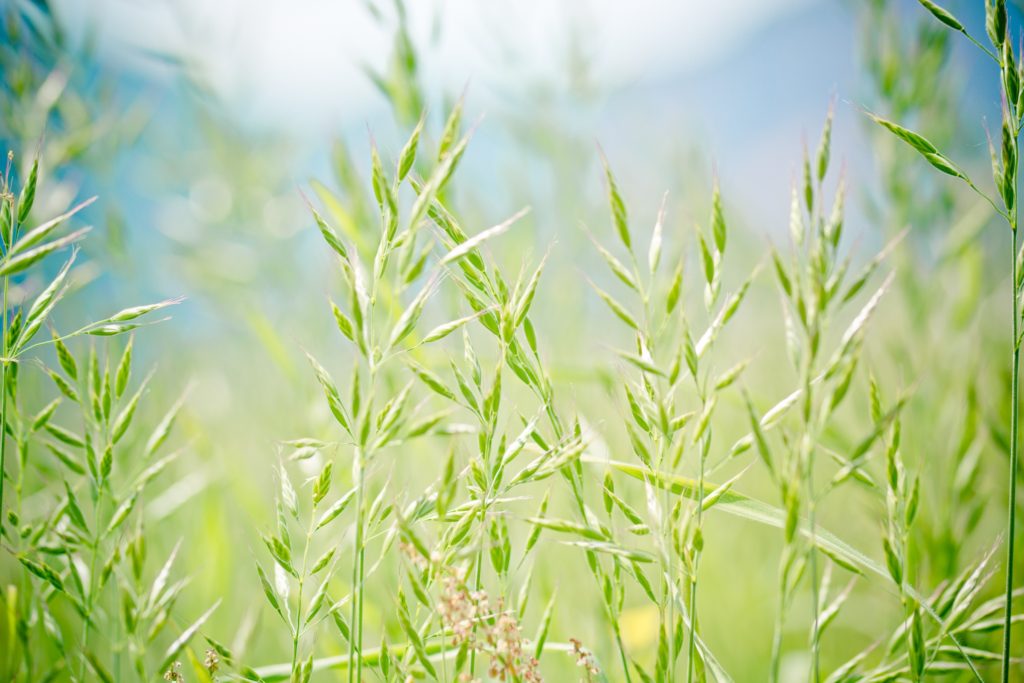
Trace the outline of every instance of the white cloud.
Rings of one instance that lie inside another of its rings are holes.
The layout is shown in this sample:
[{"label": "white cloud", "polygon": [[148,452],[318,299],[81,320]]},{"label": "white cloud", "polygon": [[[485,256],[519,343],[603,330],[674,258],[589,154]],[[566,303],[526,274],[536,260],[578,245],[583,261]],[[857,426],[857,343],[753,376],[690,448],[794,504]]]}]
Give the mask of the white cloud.
[{"label": "white cloud", "polygon": [[[360,70],[360,64],[383,65],[391,48],[391,21],[377,22],[361,1],[349,0],[173,0],[57,0],[66,27],[95,26],[101,57],[132,69],[160,73],[161,67],[146,51],[184,57],[225,103],[259,120],[284,120],[317,126],[359,119],[375,106],[374,90]],[[472,81],[475,94],[487,97],[508,88],[509,83],[545,82],[557,86],[567,79],[566,57],[573,36],[589,59],[593,81],[607,88],[698,68],[738,47],[750,32],[788,10],[815,0],[637,0],[599,0],[499,2],[495,0],[417,0],[407,3],[411,28],[417,44],[424,47],[424,70],[429,88],[455,90]],[[391,2],[380,2],[381,11],[390,18]]]}]

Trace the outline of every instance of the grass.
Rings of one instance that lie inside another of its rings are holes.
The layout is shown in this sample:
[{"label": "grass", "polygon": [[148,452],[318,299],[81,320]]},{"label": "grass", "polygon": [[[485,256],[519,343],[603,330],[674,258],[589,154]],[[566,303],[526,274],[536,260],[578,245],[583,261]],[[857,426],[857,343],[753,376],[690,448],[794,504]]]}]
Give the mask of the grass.
[{"label": "grass", "polygon": [[[189,374],[187,349],[144,378],[136,368],[152,338],[180,321],[143,330],[179,298],[129,308],[87,323],[65,297],[78,296],[83,218],[96,215],[89,199],[48,220],[37,217],[57,169],[12,155],[4,172],[0,208],[3,354],[0,358],[0,578],[3,582],[0,675],[5,680],[346,681],[770,681],[1013,680],[1015,673],[1015,545],[1021,271],[1015,206],[1022,78],[1001,2],[988,3],[988,32],[1005,102],[1004,123],[993,156],[994,197],[970,178],[950,130],[927,138],[907,128],[943,118],[949,93],[936,86],[932,104],[920,92],[949,48],[926,29],[921,47],[897,53],[928,65],[893,77],[882,62],[874,68],[882,106],[899,122],[872,116],[888,137],[873,139],[884,157],[880,205],[896,217],[875,254],[852,248],[846,206],[858,193],[835,168],[832,106],[813,151],[806,146],[789,197],[789,243],[762,247],[742,223],[741,190],[713,176],[698,199],[640,194],[600,148],[601,211],[589,211],[581,170],[570,184],[589,226],[525,248],[547,211],[471,209],[465,165],[475,127],[467,125],[465,95],[438,116],[426,112],[406,15],[399,10],[394,60],[372,78],[393,105],[403,136],[392,146],[369,138],[365,165],[344,158],[336,189],[314,182],[306,205],[319,240],[317,258],[329,265],[315,323],[291,337],[310,368],[289,376],[272,401],[286,427],[247,415],[242,427],[278,444],[255,453],[211,429],[192,392],[184,397],[173,373]],[[943,296],[920,305],[922,279],[969,281],[958,269],[981,227],[957,228],[940,264],[918,263],[921,226],[972,213],[966,197],[1007,222],[1011,232],[1012,354],[1005,370],[983,361],[972,371],[964,348],[1006,337],[984,291],[969,299],[975,322],[958,327]],[[906,144],[964,188],[935,212],[901,183],[928,186],[892,141]],[[928,18],[980,44],[952,14],[922,0]],[[235,371],[234,354],[196,340],[202,360]],[[988,499],[1008,473],[1010,496],[1005,516]],[[220,460],[226,474],[206,490],[193,482]],[[251,487],[248,471],[265,472],[272,485]],[[217,535],[221,514],[243,526]],[[578,290],[581,310],[563,303]]]},{"label": "grass", "polygon": [[[53,279],[12,316],[6,310],[3,317],[3,398],[0,402],[0,421],[8,427],[0,437],[0,457],[5,468],[0,484],[0,502],[10,479],[15,494],[0,525],[5,548],[38,583],[24,580],[7,593],[10,619],[27,629],[30,620],[43,619],[45,639],[57,644],[60,655],[48,669],[79,679],[88,671],[106,681],[128,668],[144,679],[151,664],[146,656],[153,638],[169,624],[171,606],[185,584],[167,584],[173,555],[145,593],[143,589],[145,546],[138,503],[145,489],[176,457],[175,453],[159,456],[169,434],[179,405],[166,414],[144,442],[130,436],[145,384],[130,394],[133,346],[130,338],[114,366],[108,358],[103,370],[95,343],[83,357],[67,347],[83,338],[106,339],[130,333],[145,324],[145,317],[179,301],[175,300],[128,308],[64,335],[54,330],[51,340],[35,341],[68,289],[76,254],[74,250]],[[21,188],[15,191],[12,154],[8,155],[0,216],[5,254],[0,266],[6,301],[13,277],[27,273],[49,255],[64,250],[86,236],[86,228],[61,235],[61,230],[90,200],[27,230],[39,176],[38,161],[33,162]],[[58,368],[40,367],[54,384],[57,396],[33,414],[19,403],[20,368],[43,346],[54,347]],[[110,580],[124,569],[136,591],[123,597],[124,630],[102,631],[105,639],[117,644],[106,649],[113,657],[100,653],[94,639],[100,613],[118,597]],[[79,634],[74,650],[64,647],[62,629],[49,610],[51,601],[65,599],[77,617]],[[60,502],[53,508],[25,509],[25,494],[48,484]],[[19,660],[27,678],[45,674],[34,663],[35,650],[23,630]],[[49,450],[48,463],[29,461],[29,444]],[[159,668],[167,666],[188,640],[172,641]],[[63,427],[57,420],[77,412],[81,428]],[[7,468],[7,440],[11,440],[18,458],[14,467]],[[209,611],[184,632],[196,631],[209,615]],[[124,451],[129,442],[136,457],[126,462]],[[73,410],[60,408],[65,400]],[[53,564],[56,557],[67,567]]]},{"label": "grass", "polygon": [[1021,128],[1021,72],[1024,67],[1016,62],[1009,33],[1005,1],[997,0],[986,2],[986,28],[993,50],[989,49],[971,35],[960,21],[946,9],[928,0],[921,0],[922,6],[944,25],[967,38],[995,62],[999,72],[1003,109],[999,152],[992,148],[992,168],[995,188],[1003,207],[978,188],[968,175],[923,137],[894,123],[876,117],[878,122],[923,155],[935,168],[964,182],[976,193],[983,197],[1006,222],[1011,232],[1010,266],[1011,306],[1010,325],[1011,337],[1008,487],[1006,519],[1006,554],[1003,633],[1001,660],[1001,681],[1009,681],[1011,672],[1012,633],[1017,502],[1017,482],[1019,467],[1019,420],[1020,312],[1021,281],[1016,194],[1018,186],[1017,158]]}]

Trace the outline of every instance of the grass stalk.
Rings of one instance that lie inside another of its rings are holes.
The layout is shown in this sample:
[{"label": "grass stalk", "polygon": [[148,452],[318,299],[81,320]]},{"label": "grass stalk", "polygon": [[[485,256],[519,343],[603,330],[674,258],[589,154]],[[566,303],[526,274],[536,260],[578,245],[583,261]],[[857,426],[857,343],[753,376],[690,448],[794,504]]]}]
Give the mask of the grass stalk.
[{"label": "grass stalk", "polygon": [[626,683],[631,683],[632,679],[630,672],[630,668],[623,641],[621,635],[621,630],[617,620],[613,620],[612,623],[613,632],[621,664],[623,668],[624,675]]},{"label": "grass stalk", "polygon": [[[481,538],[474,562],[474,591],[480,592],[482,584],[483,545],[486,541],[486,513],[482,507],[481,514]],[[472,649],[470,653],[470,674],[471,678],[475,676],[476,658],[476,650]]]},{"label": "grass stalk", "polygon": [[300,639],[303,626],[303,596],[305,583],[308,576],[308,558],[316,519],[314,510],[310,516],[310,523],[306,531],[301,568],[298,583],[296,617],[292,640],[292,672],[294,676],[301,665],[298,653]]},{"label": "grass stalk", "polygon": [[364,558],[364,505],[365,471],[362,450],[357,448],[355,456],[358,460],[359,470],[356,487],[356,512],[355,561],[353,565],[353,598],[350,608],[350,616],[351,630],[349,641],[349,661],[356,661],[356,667],[350,667],[348,671],[350,683],[354,681],[361,681],[362,669],[362,613]]},{"label": "grass stalk", "polygon": [[784,626],[786,602],[785,590],[786,590],[784,577],[780,582],[779,601],[778,609],[775,615],[770,659],[769,680],[772,683],[778,683],[780,672],[781,653],[782,645],[782,635]]},{"label": "grass stalk", "polygon": [[[1003,7],[1003,48],[1001,58],[996,59],[1000,66],[1000,79],[1004,104],[1003,139],[1003,197],[1007,207],[1004,216],[1008,221],[1011,233],[1011,345],[1011,380],[1009,484],[1006,527],[1007,531],[1005,598],[1001,668],[1001,683],[1009,683],[1012,658],[1012,610],[1014,582],[1017,483],[1019,464],[1019,412],[1020,318],[1019,248],[1018,227],[1018,183],[1020,120],[1020,92],[1019,73],[1005,23],[1005,7]],[[1011,92],[1009,87],[1015,87],[1018,92]],[[1000,22],[993,14],[994,23]],[[999,29],[994,32],[999,39]],[[990,11],[999,12],[998,7]]]},{"label": "grass stalk", "polygon": [[1004,153],[1004,157],[1012,157],[1013,163],[1004,163],[1004,182],[1008,190],[1003,195],[1015,198],[1006,214],[1011,232],[1011,309],[1012,323],[1011,384],[1009,486],[1007,508],[1007,534],[1005,596],[1001,666],[1001,683],[1009,683],[1012,658],[1012,627],[1014,580],[1017,482],[1019,466],[1019,412],[1020,318],[1020,295],[1018,255],[1019,244],[1018,229],[1018,210],[1019,202],[1018,189],[1019,143],[1021,114],[1018,108],[1021,95],[1007,92],[1007,84],[1015,80],[1019,89],[1018,68],[1013,59],[1012,46],[1006,37],[1002,60],[996,60],[1000,65],[1002,90],[1004,99],[1004,128],[1011,132],[1008,136],[1004,130],[1004,145],[1012,148]]},{"label": "grass stalk", "polygon": [[2,333],[0,337],[3,346],[5,359],[0,362],[0,538],[2,538],[5,520],[4,505],[4,493],[6,478],[7,406],[7,374],[8,364],[6,350],[8,343],[8,304],[9,276],[3,276],[3,290]]},{"label": "grass stalk", "polygon": [[[675,600],[671,599],[674,586],[670,585],[676,575],[676,571],[673,553],[667,552],[668,564],[662,582],[663,587],[662,594],[661,617],[663,621],[663,627],[668,631],[669,661],[668,673],[673,681],[676,677],[677,659],[680,653],[676,650],[675,626],[677,617]],[[668,459],[669,449],[665,439],[658,439],[658,466],[660,471],[667,471],[669,466]],[[672,539],[672,529],[670,524],[666,524],[664,529],[660,530],[663,543],[670,547]],[[672,495],[665,489],[662,493],[662,505],[664,511],[672,511]],[[645,320],[650,319],[650,315],[645,311]],[[645,310],[648,304],[645,296]]]},{"label": "grass stalk", "polygon": [[[692,681],[695,673],[695,666],[697,654],[696,638],[697,626],[698,574],[701,552],[699,547],[694,553],[693,566],[693,576],[690,582],[690,627],[688,647],[687,682]],[[710,442],[710,429],[702,438],[699,458],[696,507],[698,533],[702,535],[703,513],[705,490],[705,472],[706,460]]]},{"label": "grass stalk", "polygon": [[[2,326],[0,330],[0,343],[3,357],[0,361],[0,539],[2,539],[5,524],[4,495],[6,476],[7,407],[7,374],[9,362],[9,347],[14,340],[9,339],[9,292],[10,276],[6,273],[3,277]],[[10,171],[13,155],[10,151],[7,156],[7,167],[4,175],[2,192],[4,196],[0,202],[9,213],[9,229],[5,228],[6,234],[2,235],[5,257],[12,247],[16,238],[19,210],[15,203],[10,180]]]},{"label": "grass stalk", "polygon": [[98,487],[94,513],[94,523],[96,530],[96,534],[91,544],[91,553],[89,567],[89,592],[85,602],[85,617],[83,621],[81,669],[80,675],[81,679],[85,679],[86,662],[85,653],[89,651],[90,625],[92,619],[95,602],[95,594],[98,585],[96,580],[97,568],[97,562],[99,558],[99,551],[102,540],[100,518],[104,490],[102,485]]},{"label": "grass stalk", "polygon": [[[1019,305],[1017,250],[1018,250],[1017,211],[1015,207],[1011,214],[1012,248],[1011,252],[1012,272],[1012,334],[1011,387],[1009,488],[1007,508],[1007,535],[1005,599],[1001,671],[1001,682],[1008,683],[1010,674],[1011,660],[1015,548],[1016,500],[1019,452],[1019,366],[1020,362]],[[1017,135],[1013,139],[1016,146]],[[1016,176],[1013,184],[1016,188]]]},{"label": "grass stalk", "polygon": [[808,521],[810,537],[809,561],[810,573],[812,621],[811,636],[811,680],[818,683],[820,678],[819,617],[820,612],[819,597],[819,578],[817,562],[816,535],[816,511],[813,462],[814,462],[813,448],[808,444],[806,451],[807,463],[806,483],[808,502]]}]

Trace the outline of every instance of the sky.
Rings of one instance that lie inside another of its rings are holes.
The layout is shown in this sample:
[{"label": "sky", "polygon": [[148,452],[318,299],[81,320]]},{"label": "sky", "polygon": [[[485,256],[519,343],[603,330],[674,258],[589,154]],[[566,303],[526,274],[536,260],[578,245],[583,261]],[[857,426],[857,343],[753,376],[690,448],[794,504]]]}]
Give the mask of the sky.
[{"label": "sky", "polygon": [[[830,105],[835,111],[833,158],[844,169],[855,199],[848,203],[850,231],[871,250],[882,238],[860,215],[859,193],[869,189],[873,161],[865,144],[867,91],[864,83],[857,4],[840,0],[586,1],[500,3],[487,0],[417,0],[408,2],[408,21],[435,119],[443,114],[443,100],[467,92],[467,123],[480,122],[459,171],[459,187],[468,189],[490,225],[531,203],[539,247],[606,213],[595,145],[600,144],[615,168],[625,196],[639,222],[652,221],[663,192],[685,204],[670,217],[681,229],[705,218],[712,177],[719,179],[731,218],[758,237],[756,249],[787,234],[791,186],[799,175],[804,144],[813,149]],[[406,134],[364,71],[386,67],[396,23],[393,3],[319,0],[54,0],[63,24],[79,43],[91,42],[100,70],[117,77],[152,106],[152,121],[141,144],[125,151],[121,171],[110,187],[91,189],[125,209],[137,252],[163,254],[162,238],[183,250],[182,262],[148,267],[139,276],[160,295],[190,294],[188,279],[201,259],[187,250],[218,243],[208,257],[229,285],[259,280],[278,248],[298,249],[289,237],[306,235],[305,249],[317,241],[297,192],[315,178],[331,182],[331,140],[345,138],[361,170],[372,135],[386,158],[394,157]],[[217,143],[199,133],[183,80],[209,92],[217,117],[255,153],[238,165],[210,166],[209,147]],[[968,45],[956,49],[958,75],[972,84],[963,92],[967,106],[998,112],[997,89],[969,76],[983,66]],[[252,174],[273,175],[274,195],[251,197]],[[950,4],[976,30],[982,17],[975,3]],[[232,212],[239,213],[230,229],[212,235],[208,226]],[[909,0],[894,3],[916,22],[924,12]],[[975,125],[963,135],[984,150],[984,128]],[[573,194],[567,211],[558,206],[563,194]],[[255,201],[258,213],[238,211]]]},{"label": "sky", "polygon": [[[380,106],[379,98],[363,73],[362,64],[382,64],[390,47],[394,11],[390,3],[376,3],[383,20],[375,18],[364,2],[328,0],[275,1],[271,0],[57,0],[56,6],[66,25],[82,39],[87,33],[95,42],[102,62],[152,79],[175,77],[162,59],[182,60],[195,78],[206,83],[245,120],[268,126],[285,125],[316,134],[331,126],[364,118]],[[721,0],[714,2],[678,2],[595,0],[559,3],[541,0],[513,3],[472,0],[425,0],[408,3],[410,32],[423,51],[426,89],[460,90],[467,82],[484,102],[498,96],[509,83],[543,81],[557,85],[565,79],[565,54],[568,41],[577,40],[591,62],[591,75],[600,88],[612,90],[694,73],[742,48],[754,33],[823,0]]]}]

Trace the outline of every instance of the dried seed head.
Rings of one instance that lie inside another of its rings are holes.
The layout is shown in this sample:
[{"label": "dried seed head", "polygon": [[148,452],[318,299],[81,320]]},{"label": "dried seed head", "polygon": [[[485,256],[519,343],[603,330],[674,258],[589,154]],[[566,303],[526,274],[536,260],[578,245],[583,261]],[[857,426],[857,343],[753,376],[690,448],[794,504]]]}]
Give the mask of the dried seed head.
[{"label": "dried seed head", "polygon": [[204,662],[204,666],[211,674],[216,673],[219,668],[220,662],[219,654],[212,648],[206,650]]},{"label": "dried seed head", "polygon": [[445,627],[452,632],[453,644],[457,647],[466,647],[489,657],[488,675],[493,679],[504,681],[521,681],[525,683],[542,683],[537,659],[526,654],[518,620],[513,611],[507,610],[502,599],[492,600],[485,591],[476,590],[472,591],[465,584],[465,568],[446,568],[442,581],[443,593],[438,609]]},{"label": "dried seed head", "polygon": [[573,654],[576,658],[576,662],[577,666],[582,667],[586,673],[588,682],[593,677],[601,673],[591,652],[582,645],[580,640],[573,638],[569,638],[573,648]]},{"label": "dried seed head", "polygon": [[180,673],[181,665],[180,661],[174,661],[171,665],[167,672],[165,672],[163,677],[165,681],[170,681],[174,683],[184,683],[184,676]]}]

